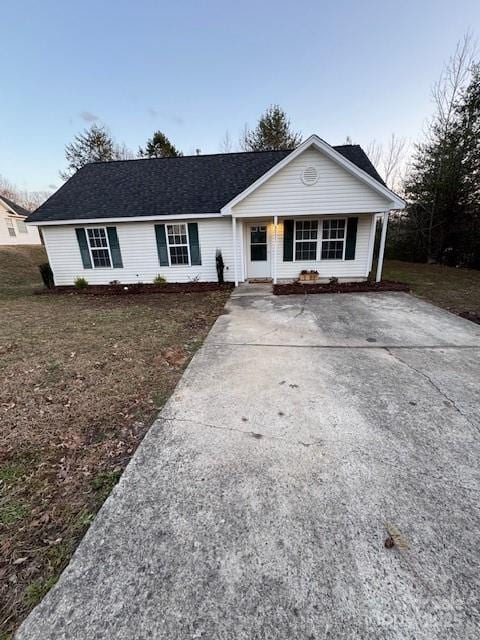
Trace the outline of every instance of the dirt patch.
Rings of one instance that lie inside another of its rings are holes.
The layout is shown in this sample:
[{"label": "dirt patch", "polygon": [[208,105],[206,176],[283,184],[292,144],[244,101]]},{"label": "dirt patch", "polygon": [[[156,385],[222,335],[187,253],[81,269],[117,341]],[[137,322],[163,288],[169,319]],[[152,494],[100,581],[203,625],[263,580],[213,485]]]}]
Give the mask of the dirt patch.
[{"label": "dirt patch", "polygon": [[[0,273],[0,479],[0,638],[7,638],[56,581],[104,500],[112,489],[158,411],[172,392],[184,369],[220,313],[229,294],[228,290],[187,293],[108,296],[58,295],[51,296],[11,295],[12,277],[7,292],[1,289]],[[22,292],[29,289],[26,274],[22,271]],[[31,282],[36,283],[36,262],[32,260]]]},{"label": "dirt patch", "polygon": [[276,295],[306,294],[341,293],[375,292],[398,291],[409,291],[409,286],[403,283],[390,281],[383,281],[379,283],[366,282],[346,283],[305,284],[298,282],[283,284],[277,284],[273,286],[273,293]]}]

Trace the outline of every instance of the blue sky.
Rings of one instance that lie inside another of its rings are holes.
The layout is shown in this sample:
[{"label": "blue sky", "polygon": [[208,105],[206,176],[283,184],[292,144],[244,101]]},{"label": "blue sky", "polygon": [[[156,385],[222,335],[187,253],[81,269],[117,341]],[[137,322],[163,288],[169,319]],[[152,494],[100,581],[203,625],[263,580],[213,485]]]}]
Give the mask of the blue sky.
[{"label": "blue sky", "polygon": [[163,130],[184,153],[192,153],[198,147],[205,153],[217,153],[226,129],[236,143],[245,122],[253,126],[261,113],[270,103],[279,103],[305,137],[314,132],[332,144],[342,144],[347,136],[365,146],[373,139],[386,140],[392,132],[416,140],[431,109],[430,88],[459,40],[469,28],[478,37],[480,30],[480,2],[476,0],[355,0],[288,0],[200,0],[168,1],[140,0],[18,1],[1,4],[2,75],[0,85],[0,174],[22,188],[43,190],[62,184],[57,172],[64,167],[64,145],[95,118],[107,125],[116,139],[135,150],[157,129]]}]

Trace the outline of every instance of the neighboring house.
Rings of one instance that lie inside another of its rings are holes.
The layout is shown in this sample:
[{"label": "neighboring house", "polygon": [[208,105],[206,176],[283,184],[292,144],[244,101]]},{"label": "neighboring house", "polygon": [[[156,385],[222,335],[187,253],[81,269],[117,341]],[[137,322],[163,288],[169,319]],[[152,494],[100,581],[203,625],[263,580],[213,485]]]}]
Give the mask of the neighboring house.
[{"label": "neighboring house", "polygon": [[25,209],[4,196],[0,194],[0,246],[7,245],[41,244],[41,241],[38,229],[33,226],[27,226],[25,221],[31,213]]},{"label": "neighboring house", "polygon": [[317,270],[321,278],[337,278],[342,281],[360,281],[366,279],[371,269],[377,216],[382,213],[383,223],[379,276],[381,271],[388,214],[391,209],[404,209],[404,202],[384,184],[362,149],[357,145],[331,146],[316,136],[312,136],[292,151],[267,151],[92,163],[83,167],[27,219],[30,225],[41,227],[46,248],[57,285],[70,285],[81,275],[91,284],[150,282],[160,273],[169,282],[216,281],[215,250],[221,249],[225,265],[225,279],[237,283],[250,279],[270,279],[274,282],[297,278],[301,270]]}]

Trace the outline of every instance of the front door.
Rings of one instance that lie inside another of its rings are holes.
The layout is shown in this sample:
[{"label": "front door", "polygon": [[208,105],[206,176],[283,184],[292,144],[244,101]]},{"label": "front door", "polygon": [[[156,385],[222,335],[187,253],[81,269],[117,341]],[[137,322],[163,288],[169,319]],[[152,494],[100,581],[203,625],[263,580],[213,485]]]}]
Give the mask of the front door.
[{"label": "front door", "polygon": [[270,237],[268,224],[264,223],[250,223],[247,227],[247,270],[248,278],[270,278],[271,274],[270,263]]}]

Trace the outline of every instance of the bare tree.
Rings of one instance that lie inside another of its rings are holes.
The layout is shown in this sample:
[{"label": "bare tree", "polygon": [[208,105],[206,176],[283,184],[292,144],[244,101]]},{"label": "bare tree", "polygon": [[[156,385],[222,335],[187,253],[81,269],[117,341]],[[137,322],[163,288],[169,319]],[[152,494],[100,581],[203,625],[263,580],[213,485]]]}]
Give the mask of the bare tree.
[{"label": "bare tree", "polygon": [[399,137],[392,133],[388,141],[385,145],[374,140],[367,146],[367,155],[382,177],[389,188],[398,191],[402,191],[402,184],[406,168],[406,160],[408,148],[407,139],[403,137]]},{"label": "bare tree", "polygon": [[128,160],[135,159],[135,155],[131,149],[126,146],[125,141],[121,143],[115,144],[114,149],[114,160]]},{"label": "bare tree", "polygon": [[219,146],[222,153],[231,153],[233,150],[233,143],[230,135],[228,130],[226,130],[224,135],[220,142]]},{"label": "bare tree", "polygon": [[[436,109],[434,116],[435,126],[440,128],[440,133],[446,134],[454,116],[455,112],[455,107],[465,86],[468,83],[475,58],[476,46],[471,32],[467,32],[461,41],[457,43],[456,48],[453,54],[445,65],[439,78],[432,88],[432,96]],[[430,131],[432,128],[432,123],[430,123]]]},{"label": "bare tree", "polygon": [[2,195],[16,203],[29,211],[33,211],[49,197],[51,193],[47,191],[29,191],[25,189],[21,189],[0,175],[0,196]]}]

